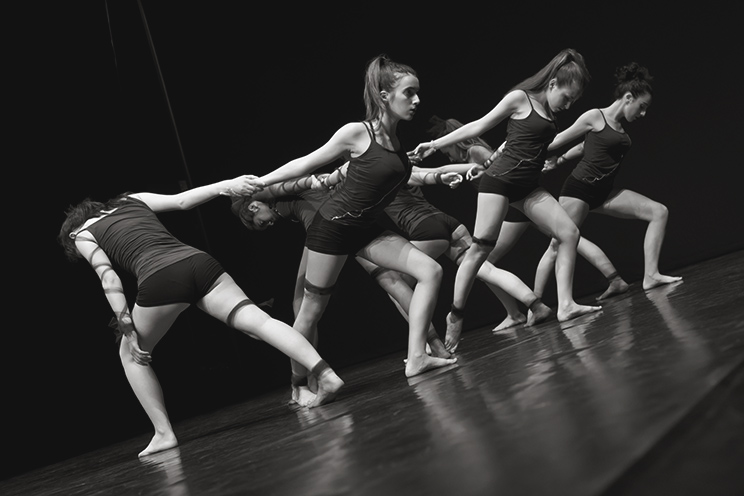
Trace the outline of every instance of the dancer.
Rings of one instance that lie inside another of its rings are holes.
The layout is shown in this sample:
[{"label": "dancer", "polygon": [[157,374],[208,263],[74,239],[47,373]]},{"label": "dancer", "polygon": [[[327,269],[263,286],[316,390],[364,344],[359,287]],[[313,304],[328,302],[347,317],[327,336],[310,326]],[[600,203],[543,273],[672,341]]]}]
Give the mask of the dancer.
[{"label": "dancer", "polygon": [[[306,244],[308,251],[304,296],[293,328],[308,337],[325,309],[340,272],[349,254],[356,254],[378,265],[411,275],[417,281],[410,307],[409,322],[408,358],[405,369],[406,376],[411,377],[432,369],[452,364],[455,360],[429,356],[426,352],[426,334],[436,302],[442,271],[439,265],[399,235],[385,231],[375,221],[409,178],[411,166],[397,135],[398,123],[412,119],[419,104],[419,80],[414,70],[408,66],[394,62],[384,55],[376,56],[367,66],[364,97],[367,113],[365,121],[345,124],[321,147],[307,155],[291,161],[260,178],[261,184],[270,185],[306,175],[322,166],[341,158],[350,161],[348,177],[320,207],[307,233]],[[302,384],[307,373],[306,367],[292,361],[294,383]]]},{"label": "dancer", "polygon": [[[317,395],[308,400],[307,406],[312,407],[331,402],[344,383],[304,337],[286,324],[271,318],[251,302],[216,260],[206,253],[184,244],[171,235],[157,218],[156,213],[177,210],[187,210],[221,195],[247,194],[254,190],[254,177],[242,176],[237,178],[199,187],[174,195],[164,195],[149,193],[125,193],[105,203],[86,200],[70,208],[57,238],[69,260],[85,258],[100,278],[106,297],[116,317],[118,332],[120,358],[129,383],[153,425],[155,434],[150,443],[139,455],[143,456],[175,447],[178,443],[166,410],[161,386],[151,366],[153,350],[180,314],[193,303],[202,310],[232,327],[252,337],[266,342],[313,372],[318,380]],[[121,280],[114,266],[135,275],[138,285],[136,301],[130,313]]]},{"label": "dancer", "polygon": [[[623,158],[631,147],[631,141],[623,125],[645,116],[652,100],[652,79],[646,68],[636,63],[632,63],[619,68],[616,73],[617,83],[614,92],[614,102],[605,108],[589,110],[579,117],[574,124],[559,134],[548,147],[549,151],[557,150],[583,136],[583,141],[556,159],[552,157],[545,165],[549,169],[581,157],[579,162],[565,181],[559,197],[560,204],[580,229],[589,212],[622,218],[639,219],[648,222],[643,246],[644,252],[644,273],[642,285],[645,290],[681,280],[681,277],[664,275],[659,272],[658,262],[668,218],[668,210],[666,206],[628,189],[613,187]],[[578,245],[578,252],[593,263],[610,282],[609,287],[598,299],[602,299],[628,290],[628,285],[619,275],[614,266],[600,248],[582,237]],[[557,243],[553,240],[539,263],[536,275],[535,292],[542,295],[556,259]]]},{"label": "dancer", "polygon": [[579,234],[578,229],[558,203],[544,188],[539,187],[539,177],[546,158],[547,147],[556,135],[555,113],[568,108],[579,97],[589,77],[582,55],[570,48],[562,51],[537,73],[516,86],[486,116],[467,124],[445,136],[417,146],[414,153],[424,158],[438,149],[479,135],[509,117],[506,144],[503,152],[480,180],[473,244],[457,271],[452,308],[447,317],[447,332],[445,344],[451,349],[459,340],[462,329],[465,303],[477,272],[496,243],[508,206],[512,204],[529,217],[539,228],[544,229],[557,239],[556,278],[558,282],[558,306],[556,314],[560,322],[600,309],[599,307],[579,305],[573,300],[573,274]]},{"label": "dancer", "polygon": [[[468,183],[477,193],[480,179],[487,169],[503,151],[505,143],[495,150],[480,137],[475,137],[442,148],[438,150],[456,164],[468,164],[468,169],[465,175]],[[532,223],[528,217],[510,204],[501,228],[496,245],[489,254],[485,263],[495,266],[497,261],[513,247],[521,236]],[[492,330],[497,331],[529,322],[531,326],[545,319],[538,316],[531,315],[529,311],[527,316],[521,311],[517,300],[509,294],[502,291],[497,295],[507,314],[504,320]],[[433,125],[427,132],[435,140],[463,126],[460,121],[450,118],[445,120],[433,115],[430,121]]]},{"label": "dancer", "polygon": [[[423,169],[414,166],[411,178],[406,186],[400,189],[392,203],[384,211],[400,232],[419,249],[435,260],[444,254],[457,265],[461,263],[465,252],[472,246],[472,238],[466,226],[451,216],[443,212],[430,203],[423,194],[421,185],[442,184],[446,182],[441,178],[447,174],[456,173],[459,178],[469,173],[475,164],[450,164],[431,169]],[[550,309],[514,274],[484,262],[476,274],[476,278],[484,282],[504,305],[511,310],[504,321],[495,327],[494,332],[517,324],[517,317],[511,315],[516,312],[523,317],[522,321],[528,325],[534,325],[544,321],[552,315]],[[334,185],[341,181],[344,174],[343,166],[328,177],[323,179],[325,185]],[[530,310],[528,318],[518,311],[516,300],[520,301]],[[384,269],[371,266],[368,271],[379,275]],[[460,181],[446,181],[451,187],[460,185]],[[414,282],[404,276],[410,285]],[[448,350],[454,351],[456,347]]]}]

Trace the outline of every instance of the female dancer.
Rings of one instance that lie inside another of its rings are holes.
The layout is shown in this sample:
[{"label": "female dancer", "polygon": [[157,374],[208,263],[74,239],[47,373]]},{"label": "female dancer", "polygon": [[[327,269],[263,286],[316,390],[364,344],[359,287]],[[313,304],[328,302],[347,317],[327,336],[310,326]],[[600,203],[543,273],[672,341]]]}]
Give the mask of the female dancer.
[{"label": "female dancer", "polygon": [[547,147],[556,135],[555,113],[568,108],[579,97],[589,77],[582,56],[574,50],[566,49],[561,52],[540,71],[516,86],[487,115],[435,140],[419,144],[413,152],[424,158],[438,149],[479,135],[509,117],[506,144],[503,152],[480,180],[473,245],[457,271],[452,309],[447,318],[448,327],[446,345],[451,346],[459,340],[462,327],[464,306],[477,272],[496,243],[508,206],[512,204],[528,216],[538,227],[547,231],[558,241],[558,254],[556,262],[556,278],[558,282],[558,300],[557,317],[560,322],[600,309],[598,307],[578,305],[573,298],[573,273],[579,234],[578,229],[558,203],[538,182],[546,157]]},{"label": "female dancer", "polygon": [[[174,195],[164,195],[148,193],[125,194],[103,203],[86,200],[70,208],[58,236],[58,240],[70,260],[86,259],[100,278],[108,301],[117,319],[120,343],[119,354],[129,383],[151,421],[156,432],[150,443],[139,455],[144,456],[177,446],[177,440],[167,414],[160,384],[150,364],[152,351],[180,314],[193,302],[205,312],[253,338],[265,341],[301,364],[316,375],[318,383],[317,395],[306,405],[312,407],[332,401],[343,382],[304,337],[285,324],[271,318],[250,301],[234,281],[210,255],[184,244],[171,235],[157,218],[156,212],[190,209],[220,195],[247,194],[254,190],[254,180],[248,175],[196,188]],[[135,275],[138,287],[136,301],[130,314],[120,277],[113,269],[115,265]]]},{"label": "female dancer", "polygon": [[[614,102],[605,108],[589,110],[579,117],[574,124],[556,136],[555,140],[549,145],[548,150],[556,150],[578,138],[585,137],[584,141],[560,156],[547,162],[548,169],[581,156],[580,161],[565,181],[558,201],[574,222],[580,228],[590,211],[622,218],[640,219],[648,222],[644,243],[644,266],[643,289],[648,289],[661,285],[681,280],[681,277],[663,275],[659,273],[658,263],[669,212],[665,206],[631,190],[614,188],[614,181],[623,158],[630,148],[631,140],[624,128],[624,124],[645,116],[652,99],[651,77],[646,68],[636,63],[631,63],[618,69],[616,73],[617,84],[614,91]],[[610,281],[610,287],[600,298],[627,290],[628,285],[618,274],[616,269],[599,247],[582,238],[578,245],[578,252],[588,259],[603,261],[595,264]],[[542,294],[556,259],[556,242],[552,239],[551,244],[539,263],[536,277],[535,290],[537,294]]]},{"label": "female dancer", "polygon": [[[422,185],[443,183],[442,176],[446,174],[457,173],[459,177],[469,173],[475,163],[447,165],[432,169],[413,168],[413,173],[407,185],[400,190],[385,212],[400,232],[419,249],[434,259],[444,254],[459,266],[463,257],[472,244],[472,239],[467,227],[451,216],[443,212],[428,202],[421,189]],[[552,312],[520,279],[510,272],[498,268],[485,261],[476,274],[476,278],[484,282],[508,310],[507,318],[493,330],[500,330],[522,322],[532,325],[542,322],[551,316]],[[345,169],[341,167],[322,182],[331,185],[338,183]],[[530,309],[529,317],[525,317],[518,309],[517,299]],[[455,351],[457,343],[447,349],[451,352]],[[382,269],[371,266],[376,274]],[[523,318],[517,323],[518,317],[511,314],[517,314]],[[460,181],[449,184],[457,186]]]},{"label": "female dancer", "polygon": [[[367,66],[364,97],[367,110],[366,121],[346,124],[336,132],[326,144],[306,156],[293,160],[260,178],[261,184],[269,185],[305,175],[340,158],[350,161],[348,177],[320,207],[307,233],[306,244],[308,252],[304,297],[293,327],[307,337],[322,315],[348,255],[357,254],[378,265],[411,275],[417,281],[410,307],[408,353],[405,374],[409,377],[453,363],[455,359],[444,359],[426,355],[426,334],[436,302],[442,271],[439,265],[400,236],[383,230],[375,221],[409,177],[411,166],[397,136],[398,122],[412,120],[419,102],[419,81],[413,69],[381,55],[373,59]],[[293,361],[293,373],[299,383],[307,372],[306,368]]]}]

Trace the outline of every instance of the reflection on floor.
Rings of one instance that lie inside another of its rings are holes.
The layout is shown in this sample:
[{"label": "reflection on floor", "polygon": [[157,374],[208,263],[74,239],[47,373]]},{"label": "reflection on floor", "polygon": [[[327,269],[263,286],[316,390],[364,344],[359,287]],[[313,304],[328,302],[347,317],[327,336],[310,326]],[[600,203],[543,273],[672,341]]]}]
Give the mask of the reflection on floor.
[{"label": "reflection on floor", "polygon": [[335,495],[451,495],[741,494],[744,481],[738,470],[744,463],[744,253],[734,253],[679,271],[685,281],[647,291],[634,284],[628,293],[605,302],[601,312],[560,324],[554,320],[532,328],[518,327],[494,333],[488,327],[466,333],[458,351],[459,364],[409,380],[403,374],[403,353],[339,371],[347,385],[335,403],[313,410],[289,408],[287,390],[278,392],[176,425],[181,447],[139,461],[135,455],[150,438],[138,438],[2,482],[2,494],[127,494],[210,495],[240,494]]}]

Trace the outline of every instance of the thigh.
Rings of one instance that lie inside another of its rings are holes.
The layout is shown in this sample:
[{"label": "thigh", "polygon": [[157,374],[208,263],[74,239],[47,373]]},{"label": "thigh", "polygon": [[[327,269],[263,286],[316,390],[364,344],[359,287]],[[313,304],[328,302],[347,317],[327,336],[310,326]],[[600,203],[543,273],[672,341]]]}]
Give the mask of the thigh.
[{"label": "thigh", "polygon": [[319,288],[329,288],[334,286],[343,267],[348,255],[340,255],[320,253],[308,248],[307,257],[307,264],[305,274],[305,280],[312,285]]},{"label": "thigh", "polygon": [[411,242],[415,247],[433,259],[437,258],[441,255],[446,252],[450,245],[449,240],[441,239],[436,240],[412,241]]},{"label": "thigh", "polygon": [[524,209],[525,213],[535,224],[540,230],[551,236],[562,240],[569,232],[574,233],[577,229],[576,225],[563,208],[555,197],[542,188],[538,188],[527,197],[524,202]]},{"label": "thigh", "polygon": [[500,229],[509,207],[509,201],[505,196],[497,194],[487,193],[478,193],[476,217],[473,236],[483,240],[495,241],[499,235]]},{"label": "thigh", "polygon": [[654,209],[661,204],[639,193],[625,189],[621,189],[614,193],[605,201],[603,205],[594,210],[595,212],[615,217],[627,219],[633,219],[650,220]]},{"label": "thigh", "polygon": [[565,196],[560,196],[558,202],[578,228],[581,226],[585,220],[590,210],[589,204],[581,199]]},{"label": "thigh", "polygon": [[433,259],[418,249],[410,242],[401,236],[388,231],[360,250],[358,255],[379,266],[398,271],[412,276],[418,279],[426,275],[426,271],[437,263]]},{"label": "thigh", "polygon": [[188,303],[173,303],[165,305],[146,307],[135,304],[132,311],[132,319],[139,338],[139,344],[142,349],[148,351],[152,351],[181,313],[190,306]]}]

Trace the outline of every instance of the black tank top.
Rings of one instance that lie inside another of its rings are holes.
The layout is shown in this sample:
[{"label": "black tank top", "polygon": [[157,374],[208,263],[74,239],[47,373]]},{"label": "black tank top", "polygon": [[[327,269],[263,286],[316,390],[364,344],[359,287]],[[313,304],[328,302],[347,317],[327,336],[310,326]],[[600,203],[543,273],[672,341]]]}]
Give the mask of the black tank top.
[{"label": "black tank top", "polygon": [[614,129],[608,124],[604,114],[600,111],[605,123],[604,128],[597,132],[593,131],[587,134],[584,143],[584,155],[572,172],[572,176],[577,179],[590,184],[600,181],[605,182],[613,180],[617,173],[619,165],[631,146],[631,140],[627,133],[621,132]]},{"label": "black tank top", "polygon": [[407,155],[402,149],[396,152],[386,149],[378,143],[369,123],[365,122],[371,141],[367,150],[361,155],[350,160],[346,177],[343,182],[334,188],[329,199],[320,207],[319,212],[325,219],[339,222],[348,225],[363,226],[372,224],[394,198],[398,190],[410,179],[411,167]]},{"label": "black tank top", "polygon": [[555,121],[543,117],[535,109],[529,96],[525,91],[532,110],[525,119],[516,119],[510,118],[507,125],[506,145],[503,152],[486,171],[489,176],[501,178],[508,181],[510,174],[514,174],[518,169],[520,178],[528,177],[537,181],[547,156],[547,148],[557,134],[557,127]]},{"label": "black tank top", "polygon": [[106,215],[86,228],[95,238],[101,248],[114,263],[135,276],[139,284],[155,272],[176,262],[203,252],[183,243],[173,236],[163,225],[152,210],[143,202],[137,199],[128,197],[126,202],[111,213]]}]

